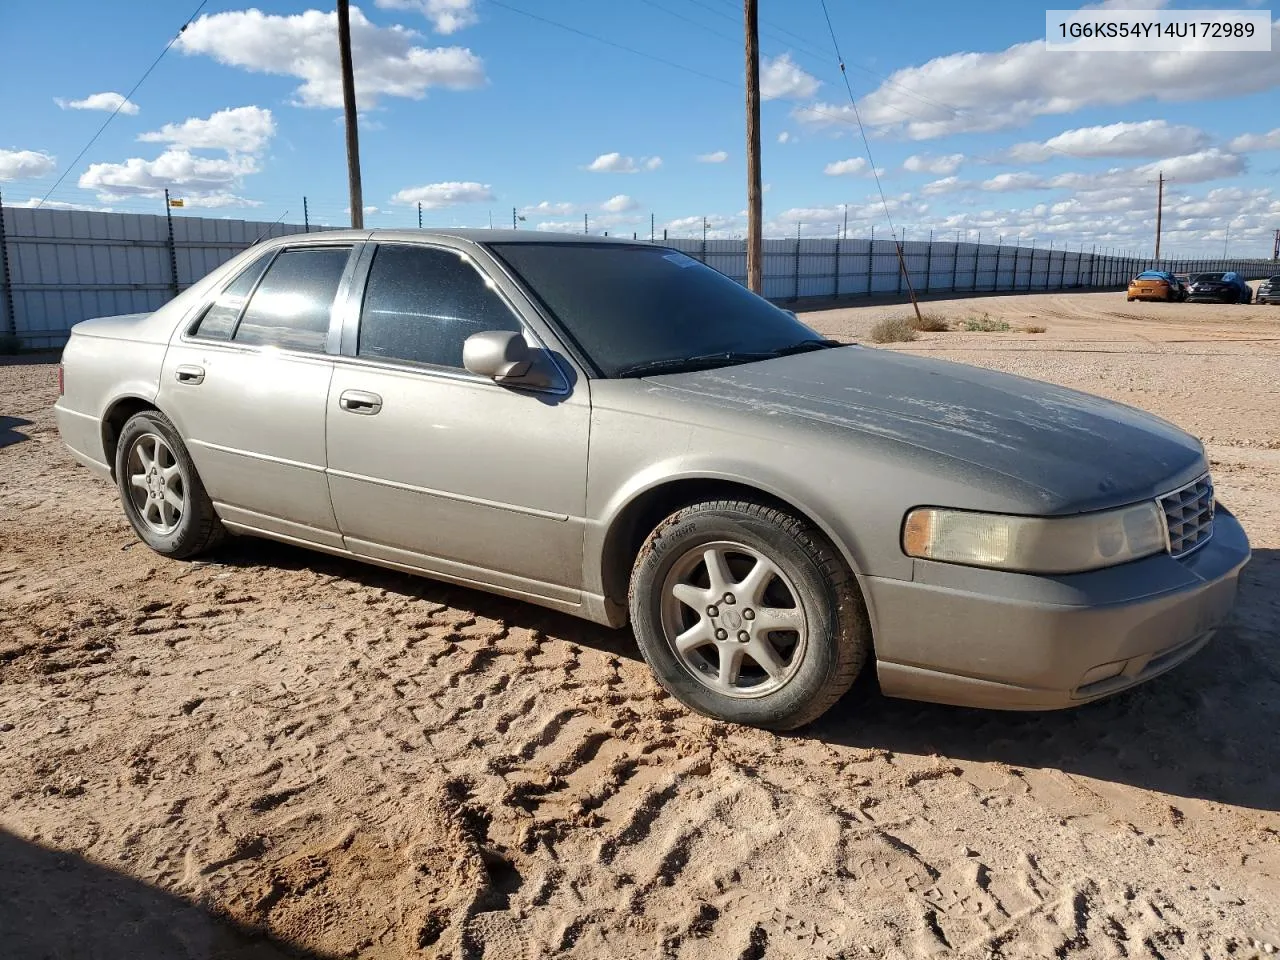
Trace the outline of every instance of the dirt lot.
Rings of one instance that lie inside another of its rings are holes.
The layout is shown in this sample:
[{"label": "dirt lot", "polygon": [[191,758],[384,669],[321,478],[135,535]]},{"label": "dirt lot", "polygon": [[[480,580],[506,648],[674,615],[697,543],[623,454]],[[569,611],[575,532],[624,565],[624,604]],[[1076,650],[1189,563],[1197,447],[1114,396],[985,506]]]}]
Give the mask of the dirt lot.
[{"label": "dirt lot", "polygon": [[[1253,957],[1280,943],[1280,308],[1129,304],[1111,293],[992,298],[930,304],[952,320],[984,312],[1048,332],[939,333],[900,347],[1076,386],[1154,411],[1206,439],[1222,498],[1241,515],[1255,546],[1234,626],[1184,667],[1128,695],[1070,712],[1036,715],[986,713],[884,700],[865,682],[817,726],[785,738],[689,716],[653,684],[629,637],[536,608],[265,542],[237,541],[206,563],[169,563],[137,544],[106,484],[93,479],[61,450],[51,418],[55,367],[30,363],[0,366],[0,955],[18,957],[458,956],[495,958],[1150,957]],[[831,336],[860,337],[892,307],[811,313],[806,319]]]}]

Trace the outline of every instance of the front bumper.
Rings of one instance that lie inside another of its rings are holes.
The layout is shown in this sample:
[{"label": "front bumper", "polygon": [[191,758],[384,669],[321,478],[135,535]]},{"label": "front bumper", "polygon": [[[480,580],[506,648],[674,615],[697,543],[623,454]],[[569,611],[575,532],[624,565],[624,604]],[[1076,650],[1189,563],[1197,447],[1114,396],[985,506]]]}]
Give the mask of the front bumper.
[{"label": "front bumper", "polygon": [[1239,572],[1251,556],[1247,537],[1235,517],[1219,506],[1213,537],[1200,550],[1178,561],[1165,554],[1113,568],[1081,574],[1045,577],[918,561],[913,581],[867,578],[881,688],[886,695],[966,706],[1007,709],[1055,709],[1078,705],[1119,691],[1169,670],[1201,649],[1229,616],[1235,601]]}]

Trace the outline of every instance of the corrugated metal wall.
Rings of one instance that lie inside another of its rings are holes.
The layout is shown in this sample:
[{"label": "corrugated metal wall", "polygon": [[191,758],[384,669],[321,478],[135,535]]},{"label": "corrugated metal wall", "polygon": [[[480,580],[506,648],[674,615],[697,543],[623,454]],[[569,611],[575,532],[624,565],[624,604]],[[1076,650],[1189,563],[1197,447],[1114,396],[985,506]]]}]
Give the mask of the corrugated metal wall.
[{"label": "corrugated metal wall", "polygon": [[259,238],[303,232],[300,225],[174,216],[172,257],[166,218],[162,216],[5,207],[3,211],[3,226],[9,278],[0,273],[0,331],[15,331],[25,347],[61,346],[72,324],[91,317],[153,310]]},{"label": "corrugated metal wall", "polygon": [[[0,333],[16,332],[25,348],[61,346],[72,324],[91,317],[153,310],[257,239],[303,232],[302,225],[174,216],[172,246],[165,216],[3,207],[2,216],[6,270],[0,273]],[[1058,249],[936,241],[909,241],[903,244],[903,259],[916,293],[1043,291],[1057,289],[1114,288],[1127,282],[1136,272],[1154,265],[1152,261]],[[764,295],[776,301],[907,293],[893,240],[773,239],[764,241]],[[681,239],[666,242],[744,284],[746,276],[745,241]],[[1163,261],[1160,266],[1180,273],[1235,269],[1251,280],[1277,272],[1274,261]]]}]

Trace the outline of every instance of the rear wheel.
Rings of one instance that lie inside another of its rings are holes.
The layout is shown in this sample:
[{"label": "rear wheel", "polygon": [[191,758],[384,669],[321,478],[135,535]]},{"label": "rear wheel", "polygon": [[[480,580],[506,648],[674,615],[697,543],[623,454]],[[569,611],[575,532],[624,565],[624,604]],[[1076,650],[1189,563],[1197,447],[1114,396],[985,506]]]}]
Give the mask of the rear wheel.
[{"label": "rear wheel", "polygon": [[749,501],[718,501],[695,504],[670,515],[647,539],[633,568],[629,610],[640,649],[661,685],[689,708],[721,720],[780,730],[797,728],[818,718],[851,686],[871,652],[869,623],[854,579],[831,543],[812,525],[782,510]]},{"label": "rear wheel", "polygon": [[124,511],[139,538],[159,554],[178,559],[193,557],[215,546],[225,533],[185,446],[171,422],[159,411],[145,411],[130,418],[122,428],[117,447],[115,473]]}]

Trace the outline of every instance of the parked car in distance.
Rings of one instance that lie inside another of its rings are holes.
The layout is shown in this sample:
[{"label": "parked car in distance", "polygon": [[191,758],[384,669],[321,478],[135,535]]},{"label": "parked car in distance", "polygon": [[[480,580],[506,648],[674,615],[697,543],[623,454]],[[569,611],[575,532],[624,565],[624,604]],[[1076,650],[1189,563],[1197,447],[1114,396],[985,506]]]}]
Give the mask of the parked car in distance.
[{"label": "parked car in distance", "polygon": [[1189,291],[1189,289],[1191,282],[1191,278],[1190,274],[1184,273],[1175,273],[1174,276],[1184,288]]},{"label": "parked car in distance", "polygon": [[1274,275],[1261,281],[1256,293],[1256,303],[1280,304],[1280,275]]},{"label": "parked car in distance", "polygon": [[1202,443],[1162,419],[1098,397],[985,369],[832,341],[685,253],[659,245],[527,231],[336,231],[273,239],[242,252],[155,312],[77,323],[63,352],[56,421],[74,457],[116,485],[125,515],[140,539],[167,558],[194,558],[229,533],[263,536],[544,605],[616,628],[629,623],[659,683],[690,708],[727,721],[788,730],[818,718],[869,668],[886,695],[981,707],[1046,710],[1081,704],[1159,675],[1199,651],[1229,615],[1250,547],[1240,523],[1216,500]]},{"label": "parked car in distance", "polygon": [[1136,300],[1158,300],[1170,302],[1179,302],[1187,299],[1187,290],[1173,273],[1153,270],[1140,273],[1130,282],[1127,293],[1127,299],[1130,303]]},{"label": "parked car in distance", "polygon": [[1193,302],[1208,302],[1248,304],[1252,302],[1252,288],[1235,272],[1212,272],[1198,274],[1193,277],[1188,299]]}]

